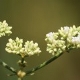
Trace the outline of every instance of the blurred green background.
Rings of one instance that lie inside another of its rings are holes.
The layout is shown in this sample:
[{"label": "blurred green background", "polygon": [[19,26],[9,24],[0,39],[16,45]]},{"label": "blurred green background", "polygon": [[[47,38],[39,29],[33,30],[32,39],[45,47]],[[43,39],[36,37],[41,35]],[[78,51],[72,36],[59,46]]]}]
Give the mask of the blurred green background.
[{"label": "blurred green background", "polygon": [[[12,66],[17,69],[18,69],[17,61],[21,58],[16,55],[10,54],[8,54],[5,50],[5,46],[8,40],[8,38],[12,38],[15,39],[16,37],[23,38],[24,40],[24,42],[28,40],[34,40],[34,42],[38,42],[39,44],[40,49],[41,47],[42,53],[39,55],[41,56],[35,56],[37,55],[27,58],[26,60],[28,64],[27,68],[25,69],[27,70],[30,68],[35,67],[33,66],[37,65],[50,58],[52,55],[47,52],[46,51],[46,43],[44,39],[45,39],[45,35],[49,32],[53,31],[57,31],[60,27],[66,26],[70,26],[74,25],[79,26],[80,24],[80,1],[78,0],[0,0],[0,21],[6,20],[9,25],[13,27],[12,32],[14,33],[8,37],[8,36],[0,38],[0,59],[1,59],[7,63],[11,66]],[[78,50],[74,50],[69,53],[66,53],[64,54],[59,58],[47,66],[38,71],[37,70],[33,76],[24,77],[26,78],[23,80],[80,80],[80,49],[76,49]],[[5,67],[0,66],[0,80],[17,80],[17,78],[16,76],[8,77],[7,74],[12,73],[4,68]]]}]

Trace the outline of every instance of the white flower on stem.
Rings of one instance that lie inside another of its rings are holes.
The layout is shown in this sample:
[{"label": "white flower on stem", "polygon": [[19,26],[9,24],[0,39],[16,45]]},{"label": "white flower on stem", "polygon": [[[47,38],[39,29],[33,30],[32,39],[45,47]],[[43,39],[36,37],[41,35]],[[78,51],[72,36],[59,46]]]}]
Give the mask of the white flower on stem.
[{"label": "white flower on stem", "polygon": [[61,27],[62,28],[58,30],[59,33],[61,37],[61,39],[67,39],[69,42],[69,39],[72,39],[70,38],[74,36],[79,33],[78,32],[78,31],[76,27],[75,26],[74,24],[73,27],[67,27],[69,26]]},{"label": "white flower on stem", "polygon": [[21,55],[21,57],[30,56],[35,54],[39,54],[41,51],[39,47],[38,48],[38,43],[33,43],[33,41],[29,41],[25,42],[25,45],[24,46],[22,45],[23,41],[23,39],[19,39],[17,36],[15,40],[9,39],[9,41],[6,45],[6,46],[5,50],[9,53],[12,53]]},{"label": "white flower on stem", "polygon": [[[46,35],[46,39],[45,40],[47,43],[47,50],[48,52],[54,54],[52,55],[57,54],[58,54],[65,51],[70,49],[73,48],[80,48],[80,26],[78,27],[77,28],[74,24],[72,27],[64,26],[66,27],[60,27],[62,28],[57,31],[59,32],[53,33],[55,32],[51,32],[47,34]],[[57,33],[57,34],[56,35],[56,33]]]},{"label": "white flower on stem", "polygon": [[24,49],[22,47],[23,39],[19,39],[17,36],[15,40],[9,39],[9,41],[6,45],[6,46],[5,50],[10,53],[19,54],[22,52],[23,52]]},{"label": "white flower on stem", "polygon": [[46,33],[46,37],[45,41],[49,42],[50,43],[51,43],[56,39],[58,38],[58,33],[51,32],[47,34]]},{"label": "white flower on stem", "polygon": [[47,44],[47,52],[48,50],[50,54],[51,52],[53,56],[54,55],[58,53],[60,53],[64,51],[65,51],[66,46],[65,45],[65,41],[60,40],[56,40],[51,44]]},{"label": "white flower on stem", "polygon": [[73,37],[72,36],[72,41],[71,42],[74,46],[72,47],[76,48],[80,48],[80,34],[77,35],[79,36]]},{"label": "white flower on stem", "polygon": [[58,30],[59,34],[64,38],[67,37],[68,34],[70,30],[70,27],[66,26],[64,27],[60,27],[62,28]]},{"label": "white flower on stem", "polygon": [[77,28],[74,24],[72,28],[71,26],[70,28],[67,38],[66,36],[67,43],[68,44],[66,44],[68,48],[79,48],[80,46],[80,26],[78,27]]},{"label": "white flower on stem", "polygon": [[2,22],[0,22],[0,37],[7,35],[6,34],[10,35],[12,33],[11,29],[13,28],[10,26],[9,27],[5,20]]},{"label": "white flower on stem", "polygon": [[25,41],[24,50],[25,48],[25,53],[30,56],[35,54],[39,54],[41,51],[39,47],[38,48],[38,43],[33,43],[33,41],[27,41],[26,43]]},{"label": "white flower on stem", "polygon": [[65,45],[65,41],[61,40],[58,39],[58,33],[53,33],[55,32],[52,33],[51,31],[50,33],[46,35],[46,39],[45,40],[47,43],[47,51],[50,53],[52,53],[52,55],[57,55],[57,54],[62,52],[65,51],[66,46]]}]

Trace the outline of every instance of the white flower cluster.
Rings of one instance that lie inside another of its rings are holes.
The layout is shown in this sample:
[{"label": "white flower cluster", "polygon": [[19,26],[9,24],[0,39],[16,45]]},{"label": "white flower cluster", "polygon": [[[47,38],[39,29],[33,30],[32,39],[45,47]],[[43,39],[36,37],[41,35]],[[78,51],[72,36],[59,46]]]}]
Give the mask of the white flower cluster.
[{"label": "white flower cluster", "polygon": [[80,48],[80,34],[76,35],[78,36],[72,37],[71,43],[72,41],[73,47],[73,48],[77,47],[75,48]]},{"label": "white flower cluster", "polygon": [[11,31],[12,27],[10,25],[9,27],[5,20],[2,22],[0,22],[0,37],[7,35],[6,34],[10,35],[12,32]]},{"label": "white flower cluster", "polygon": [[41,51],[39,47],[38,48],[38,43],[33,43],[33,41],[29,41],[25,42],[24,46],[22,45],[23,41],[23,39],[19,39],[17,36],[15,40],[9,39],[9,41],[6,45],[6,46],[5,50],[9,53],[12,53],[21,55],[21,57],[30,56],[35,54],[39,54]]},{"label": "white flower cluster", "polygon": [[48,50],[50,54],[51,52],[54,56],[54,54],[58,54],[65,51],[66,49],[75,48],[80,48],[80,25],[79,27],[75,27],[73,24],[73,27],[67,27],[69,26],[61,27],[62,28],[58,30],[58,32],[53,33],[55,32],[51,32],[47,34],[46,35],[46,39],[45,40],[47,43],[47,52]]},{"label": "white flower cluster", "polygon": [[62,52],[65,51],[66,46],[65,45],[65,41],[61,40],[58,39],[58,35],[60,34],[57,33],[51,32],[47,34],[46,35],[46,39],[45,40],[47,43],[47,50],[50,54],[51,52],[53,56],[54,55],[56,54],[57,55]]},{"label": "white flower cluster", "polygon": [[80,48],[80,26],[78,27],[77,28],[74,24],[73,27],[67,27],[67,26],[62,28],[62,26],[60,30],[58,30],[61,37],[61,39],[65,40],[67,44],[66,45],[67,47],[74,48]]},{"label": "white flower cluster", "polygon": [[80,27],[76,28],[74,24],[73,27],[67,27],[69,26],[61,27],[62,28],[58,30],[59,33],[61,37],[61,39],[66,39],[67,37],[67,39],[70,43],[70,40],[72,37],[77,35],[80,31]]}]

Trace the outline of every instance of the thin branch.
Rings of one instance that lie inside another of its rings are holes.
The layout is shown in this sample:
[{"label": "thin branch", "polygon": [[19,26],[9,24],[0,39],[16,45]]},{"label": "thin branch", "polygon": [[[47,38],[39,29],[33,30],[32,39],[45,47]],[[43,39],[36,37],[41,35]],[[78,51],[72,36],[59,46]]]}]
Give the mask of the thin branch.
[{"label": "thin branch", "polygon": [[17,72],[14,68],[9,66],[4,62],[0,59],[0,65],[1,65],[10,71],[16,74]]},{"label": "thin branch", "polygon": [[44,62],[36,67],[31,69],[31,70],[26,71],[26,75],[30,74],[42,68],[50,63],[55,60],[63,54],[64,53],[59,54],[58,56],[54,56],[52,57],[48,60]]},{"label": "thin branch", "polygon": [[[63,54],[64,53],[59,54],[58,56],[54,56],[52,57],[48,60],[39,65],[35,67],[30,70],[26,71],[26,75],[28,75],[42,68],[55,60]],[[9,66],[4,62],[1,60],[0,61],[0,65],[1,65],[12,72],[16,74],[17,74],[17,72],[14,68]]]}]

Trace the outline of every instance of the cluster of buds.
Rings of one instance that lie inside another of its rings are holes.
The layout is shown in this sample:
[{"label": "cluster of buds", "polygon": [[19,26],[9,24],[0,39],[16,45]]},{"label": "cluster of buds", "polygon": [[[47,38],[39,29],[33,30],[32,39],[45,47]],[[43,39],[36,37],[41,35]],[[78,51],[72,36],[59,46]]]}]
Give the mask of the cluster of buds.
[{"label": "cluster of buds", "polygon": [[10,35],[12,32],[11,31],[12,27],[10,25],[9,27],[5,20],[2,22],[0,22],[0,37],[7,35],[6,34]]},{"label": "cluster of buds", "polygon": [[[58,55],[58,54],[63,52],[72,48],[80,48],[80,26],[78,27],[77,28],[74,24],[73,27],[64,26],[66,27],[60,27],[62,28],[57,31],[59,32],[51,32],[47,34],[46,35],[45,41],[47,42],[47,51],[50,53],[52,53],[52,55]],[[35,54],[39,54],[41,51],[39,47],[38,48],[38,43],[33,43],[33,41],[29,41],[25,42],[24,46],[23,43],[23,39],[19,39],[17,36],[15,40],[14,40],[10,38],[8,44],[7,42],[5,50],[9,53],[12,53],[20,55],[21,57],[30,56]],[[0,37],[5,36],[5,34],[10,34],[13,32],[9,31],[13,28],[11,27],[9,27],[7,23],[5,22],[7,21],[2,21],[4,22],[0,22]]]},{"label": "cluster of buds", "polygon": [[58,54],[57,55],[62,52],[65,51],[66,46],[65,45],[65,41],[63,40],[58,39],[59,37],[58,38],[59,34],[60,33],[49,32],[51,33],[46,34],[46,39],[45,40],[47,43],[47,51],[50,53],[52,53],[52,55]]},{"label": "cluster of buds", "polygon": [[[21,80],[24,76],[33,72],[43,67],[59,57],[61,53],[66,52],[67,50],[67,52],[71,49],[76,48],[80,48],[80,26],[78,27],[77,28],[74,24],[72,27],[65,26],[60,29],[56,32],[51,32],[47,34],[46,35],[45,41],[47,42],[47,48],[46,50],[53,55],[54,55],[52,58],[45,62],[41,64],[37,67],[34,68],[26,73],[24,70],[25,66],[26,68],[27,62],[25,61],[25,57],[31,56],[35,54],[39,54],[41,51],[39,47],[38,48],[38,43],[34,43],[33,41],[26,41],[23,46],[23,39],[19,39],[17,36],[15,40],[11,39],[11,38],[9,39],[7,45],[6,43],[6,47],[5,50],[9,53],[11,53],[16,54],[21,56],[21,60],[18,61],[19,67],[20,65],[20,70],[17,72],[16,72],[14,68],[10,67],[6,64],[3,62],[1,62],[1,66],[2,65],[6,68],[15,73],[17,73],[17,76],[19,77],[18,80]],[[0,37],[5,36],[7,33],[8,35],[12,33],[11,31],[12,27],[7,25],[6,21],[2,21],[4,22],[0,22]]]},{"label": "cluster of buds", "polygon": [[21,57],[30,56],[35,54],[39,54],[41,51],[39,47],[38,48],[38,43],[33,43],[33,41],[29,41],[25,42],[25,43],[23,47],[23,39],[19,39],[17,36],[15,40],[9,39],[9,41],[6,45],[6,46],[5,50],[9,53],[12,53],[20,55]]},{"label": "cluster of buds", "polygon": [[80,48],[80,26],[78,27],[77,28],[74,24],[73,27],[69,27],[67,26],[62,28],[62,26],[60,30],[58,30],[58,31],[60,35],[62,40],[66,41],[66,44],[65,44],[67,48]]},{"label": "cluster of buds", "polygon": [[79,27],[75,27],[73,24],[73,27],[67,27],[69,26],[61,27],[62,28],[57,31],[59,32],[51,32],[47,34],[46,35],[46,39],[45,40],[47,43],[47,50],[50,54],[51,52],[53,56],[54,54],[57,55],[62,52],[66,51],[66,49],[76,48],[80,48],[80,25]]}]

